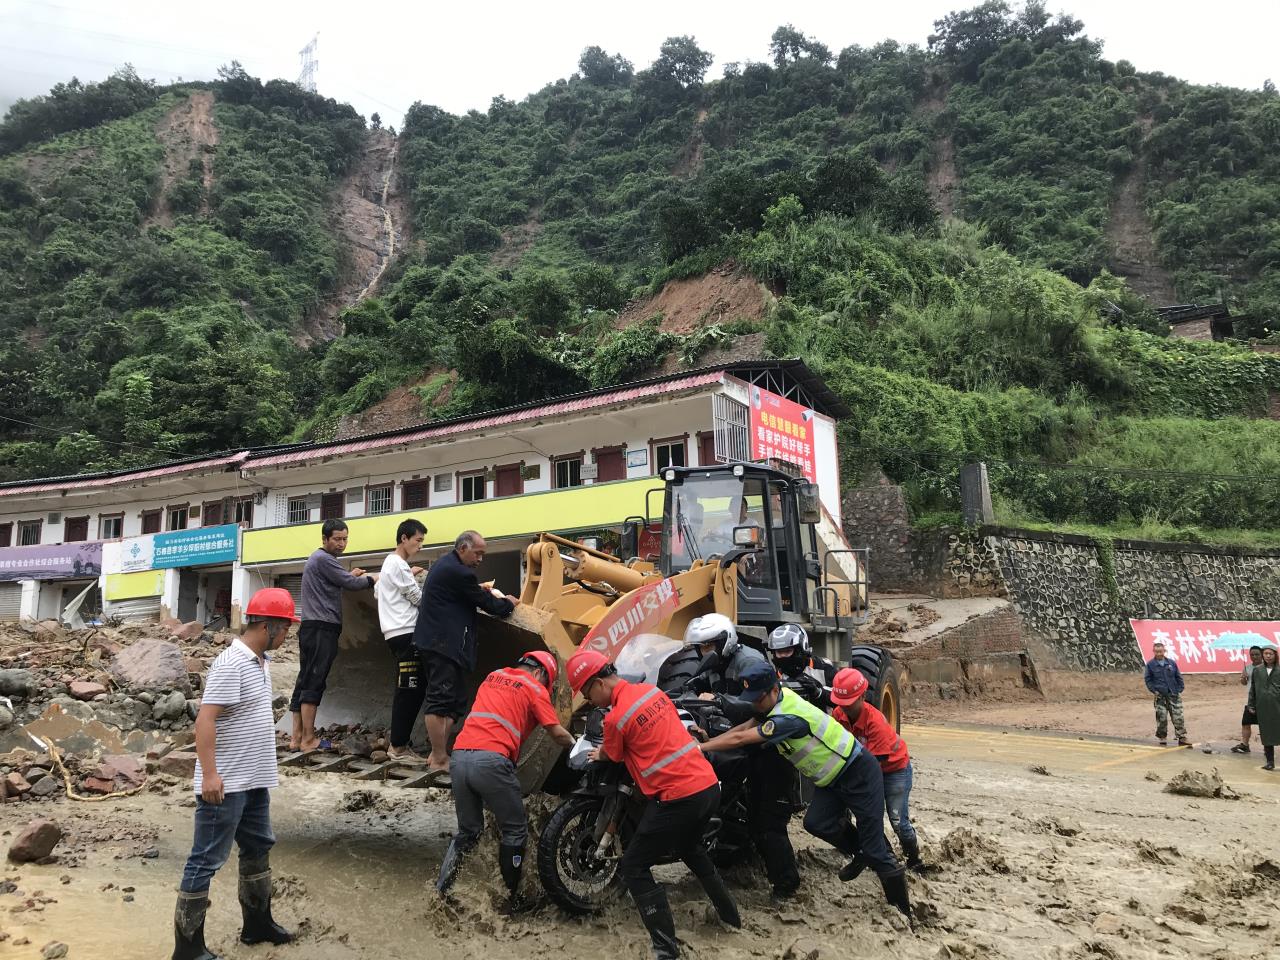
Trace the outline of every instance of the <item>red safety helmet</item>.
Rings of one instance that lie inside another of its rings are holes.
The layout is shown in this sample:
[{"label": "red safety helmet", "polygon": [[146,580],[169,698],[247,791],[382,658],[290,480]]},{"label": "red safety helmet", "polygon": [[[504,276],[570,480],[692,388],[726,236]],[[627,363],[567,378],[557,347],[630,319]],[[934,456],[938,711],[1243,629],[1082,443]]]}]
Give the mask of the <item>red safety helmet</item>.
[{"label": "red safety helmet", "polygon": [[831,699],[833,703],[842,706],[847,706],[853,704],[864,695],[868,687],[868,681],[860,671],[854,668],[844,668],[838,671],[832,682]]},{"label": "red safety helmet", "polygon": [[286,589],[274,587],[261,589],[251,597],[244,611],[245,617],[259,617],[289,620],[293,622],[300,622],[300,618],[295,613],[295,605],[292,597]]},{"label": "red safety helmet", "polygon": [[519,663],[542,668],[547,674],[549,687],[555,685],[558,674],[558,668],[556,659],[549,651],[527,651],[520,659]]},{"label": "red safety helmet", "polygon": [[597,651],[588,649],[575,652],[569,659],[566,666],[568,682],[574,694],[579,694],[589,681],[609,665],[608,659],[602,654]]}]

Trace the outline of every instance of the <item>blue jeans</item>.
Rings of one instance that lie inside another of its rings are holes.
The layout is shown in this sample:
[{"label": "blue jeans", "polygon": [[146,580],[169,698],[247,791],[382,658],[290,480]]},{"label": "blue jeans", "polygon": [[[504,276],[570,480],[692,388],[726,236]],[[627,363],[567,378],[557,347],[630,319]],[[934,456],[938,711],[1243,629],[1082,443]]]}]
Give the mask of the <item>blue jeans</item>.
[{"label": "blue jeans", "polygon": [[213,876],[229,859],[233,840],[238,844],[242,862],[265,858],[276,841],[269,820],[269,789],[259,788],[246,791],[225,794],[222,804],[210,804],[197,796],[193,845],[184,869],[180,887],[181,892],[194,893],[208,890]]},{"label": "blue jeans", "polygon": [[886,809],[891,826],[901,842],[907,843],[916,839],[916,833],[909,818],[909,797],[913,782],[913,769],[910,762],[903,770],[883,774],[883,780]]}]

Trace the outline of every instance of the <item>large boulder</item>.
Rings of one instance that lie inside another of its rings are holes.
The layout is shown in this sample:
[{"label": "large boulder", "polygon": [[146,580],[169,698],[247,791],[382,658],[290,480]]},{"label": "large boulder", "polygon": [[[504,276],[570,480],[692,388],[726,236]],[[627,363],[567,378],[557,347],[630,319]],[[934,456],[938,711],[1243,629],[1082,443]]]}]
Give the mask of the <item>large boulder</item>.
[{"label": "large boulder", "polygon": [[20,863],[37,861],[49,856],[63,835],[62,829],[53,821],[45,819],[35,819],[30,822],[12,843],[8,853],[9,860]]},{"label": "large boulder", "polygon": [[153,638],[142,638],[119,653],[111,663],[111,672],[119,684],[133,691],[154,690],[180,690],[189,696],[190,690],[185,661],[182,651],[176,644]]},{"label": "large boulder", "polygon": [[187,715],[187,696],[181,691],[175,690],[157,699],[152,709],[152,718],[159,722],[171,721],[183,718]]},{"label": "large boulder", "polygon": [[38,691],[40,687],[40,681],[34,672],[26,669],[15,668],[0,670],[0,695],[4,696],[29,697]]}]

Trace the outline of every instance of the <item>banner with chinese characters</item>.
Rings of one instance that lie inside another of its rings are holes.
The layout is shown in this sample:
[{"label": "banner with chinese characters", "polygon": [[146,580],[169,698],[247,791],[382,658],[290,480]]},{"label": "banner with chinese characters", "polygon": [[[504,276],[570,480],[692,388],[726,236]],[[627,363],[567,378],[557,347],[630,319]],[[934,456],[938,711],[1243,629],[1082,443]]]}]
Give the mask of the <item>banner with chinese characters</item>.
[{"label": "banner with chinese characters", "polygon": [[621,649],[634,637],[644,633],[656,632],[663,621],[669,618],[679,607],[679,597],[670,578],[639,588],[630,595],[614,604],[609,611],[589,632],[578,649],[595,649],[613,661]]},{"label": "banner with chinese characters", "polygon": [[230,563],[236,559],[239,528],[235,523],[155,534],[153,564],[154,569],[163,569],[201,565]]},{"label": "banner with chinese characters", "polygon": [[96,578],[101,574],[102,556],[102,541],[88,541],[57,545],[38,545],[0,549],[0,583],[27,580],[47,581],[65,579]]},{"label": "banner with chinese characters", "polygon": [[814,411],[757,386],[751,386],[751,426],[754,460],[774,458],[795,464],[801,468],[806,479],[816,483],[813,421]]},{"label": "banner with chinese characters", "polygon": [[1249,646],[1280,646],[1280,621],[1219,621],[1130,619],[1131,625],[1144,661],[1153,658],[1152,646],[1158,642],[1164,644],[1167,657],[1176,662],[1182,673],[1236,673],[1249,661]]}]

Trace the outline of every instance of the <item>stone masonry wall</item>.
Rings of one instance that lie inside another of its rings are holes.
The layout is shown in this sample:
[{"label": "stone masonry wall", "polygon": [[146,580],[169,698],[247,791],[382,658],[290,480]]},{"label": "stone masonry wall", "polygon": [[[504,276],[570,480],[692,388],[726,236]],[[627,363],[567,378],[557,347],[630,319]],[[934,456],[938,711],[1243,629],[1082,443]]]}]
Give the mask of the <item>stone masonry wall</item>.
[{"label": "stone masonry wall", "polygon": [[878,471],[845,494],[842,505],[844,532],[852,547],[870,547],[869,580],[872,591],[890,588],[911,577],[911,527],[907,503],[902,487],[893,483],[882,473]]},{"label": "stone masonry wall", "polygon": [[995,552],[999,581],[1013,603],[1027,632],[1039,638],[1064,667],[1091,670],[1135,669],[1141,662],[1127,619],[1134,617],[1173,619],[1271,619],[1280,611],[1280,551],[1211,547],[1206,545],[1118,540],[1100,543],[1087,537],[985,526],[976,532]]}]

